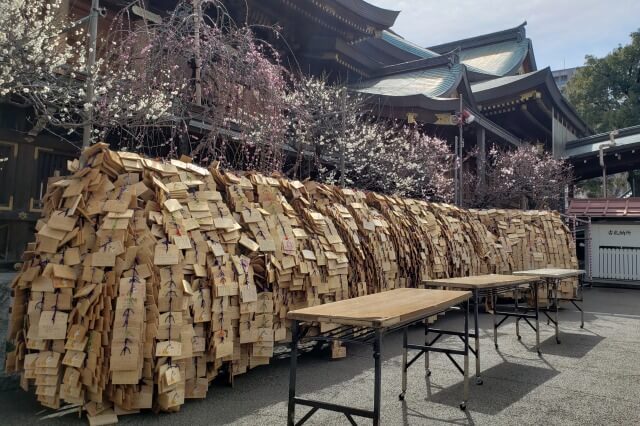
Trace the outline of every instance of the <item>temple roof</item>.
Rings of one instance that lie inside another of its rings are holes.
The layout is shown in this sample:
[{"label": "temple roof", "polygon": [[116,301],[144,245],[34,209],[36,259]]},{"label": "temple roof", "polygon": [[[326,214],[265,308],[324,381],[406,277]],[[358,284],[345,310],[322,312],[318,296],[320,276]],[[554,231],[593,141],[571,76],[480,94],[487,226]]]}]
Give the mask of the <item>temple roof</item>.
[{"label": "temple roof", "polygon": [[383,31],[380,37],[381,40],[393,46],[413,55],[417,58],[430,58],[441,55],[440,54],[430,50],[408,41],[402,37],[390,31]]},{"label": "temple roof", "polygon": [[453,41],[430,47],[428,48],[431,50],[441,54],[449,52],[459,48],[463,50],[469,49],[515,39],[522,39],[526,37],[526,29],[525,31],[526,22],[524,22],[516,27],[491,33],[486,34]]},{"label": "temple roof", "polygon": [[[599,152],[600,144],[609,142],[610,132],[606,132],[567,142],[566,150],[566,156],[575,159],[581,159],[591,156],[595,157]],[[615,137],[616,147],[607,148],[607,154],[623,148],[627,148],[633,146],[633,148],[640,148],[640,125],[617,130],[619,134]]]},{"label": "temple roof", "polygon": [[526,37],[525,22],[517,27],[497,32],[464,39],[430,47],[428,50],[441,54],[457,50],[461,62],[473,70],[490,75],[499,76],[511,75],[518,72],[529,57],[529,67],[533,72],[536,68],[531,41]]},{"label": "temple roof", "polygon": [[[363,0],[333,0],[338,4],[350,10],[364,18],[378,24],[383,27],[388,28],[393,26],[397,17],[400,12],[381,8],[371,4]],[[312,0],[313,3],[322,5],[326,0],[321,1],[319,0]]]},{"label": "temple roof", "polygon": [[547,100],[556,110],[564,115],[571,123],[577,131],[579,136],[590,134],[591,130],[589,128],[562,94],[558,88],[549,67],[540,70],[520,75],[507,76],[482,82],[472,83],[471,89],[478,104],[482,104],[509,98],[517,98],[526,93],[534,89],[542,89],[546,94]]},{"label": "temple roof", "polygon": [[515,86],[516,84],[523,85],[521,84],[528,85],[527,81],[537,78],[544,79],[546,67],[545,69],[531,72],[532,73],[521,74],[510,76],[506,76],[485,81],[474,83],[472,85],[472,89],[478,98],[484,100],[494,97],[491,91],[498,88]]},{"label": "temple roof", "polygon": [[464,68],[459,64],[455,64],[450,67],[446,64],[438,66],[427,68],[409,70],[405,72],[388,73],[379,77],[373,78],[353,86],[354,89],[363,93],[396,97],[419,95],[431,98],[452,98],[456,97],[454,92],[460,80]]},{"label": "temple roof", "polygon": [[517,146],[521,143],[520,139],[484,117],[477,109],[469,82],[467,66],[457,62],[457,55],[442,55],[384,67],[378,71],[378,76],[350,87],[354,90],[369,95],[369,101],[378,105],[393,108],[398,108],[403,111],[426,111],[451,113],[459,109],[460,103],[459,93],[463,94],[465,107],[470,109],[476,117],[477,124],[485,128],[502,139]]},{"label": "temple roof", "polygon": [[412,61],[419,59],[430,58],[440,56],[439,54],[428,50],[408,41],[391,31],[385,30],[380,33],[377,37],[372,37],[365,39],[353,44],[354,49],[366,56],[379,67]]},{"label": "temple roof", "polygon": [[518,71],[529,52],[530,46],[530,41],[527,39],[520,41],[513,40],[462,50],[459,52],[460,61],[466,65],[477,69],[483,72],[499,76],[509,75]]},{"label": "temple roof", "polygon": [[[609,142],[610,133],[607,132],[582,138],[568,142],[564,154],[574,167],[574,176],[579,180],[591,178],[602,175],[602,168],[599,161],[599,151],[601,144]],[[603,155],[608,175],[638,169],[640,162],[639,150],[640,152],[640,125],[619,129],[615,139],[616,145],[603,149]]]},{"label": "temple roof", "polygon": [[[390,28],[394,24],[399,12],[385,9],[375,6],[363,0],[275,0],[283,5],[307,17],[320,23],[337,32],[341,32],[346,36],[345,28],[352,28],[369,37],[380,31]],[[320,17],[322,13],[331,18],[327,21]],[[362,38],[354,38],[348,37],[349,41],[357,40]],[[270,2],[274,0],[259,0],[263,2]]]},{"label": "temple roof", "polygon": [[[235,22],[256,26],[256,31],[260,32],[259,27],[278,26],[286,46],[282,48],[285,55],[292,53],[298,56],[311,37],[338,37],[349,43],[355,42],[373,37],[394,24],[399,12],[378,7],[363,0],[231,0],[223,0],[226,10]],[[273,45],[278,40],[268,31],[262,31],[260,35]],[[161,4],[172,0],[149,0],[154,4]]]}]

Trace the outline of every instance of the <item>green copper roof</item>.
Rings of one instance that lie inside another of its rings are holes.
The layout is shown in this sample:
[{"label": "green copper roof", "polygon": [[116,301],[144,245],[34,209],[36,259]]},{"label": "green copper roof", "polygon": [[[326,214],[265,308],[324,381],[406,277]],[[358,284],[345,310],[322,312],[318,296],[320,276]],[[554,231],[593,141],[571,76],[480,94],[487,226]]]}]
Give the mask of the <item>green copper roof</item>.
[{"label": "green copper roof", "polygon": [[447,97],[446,95],[454,86],[458,80],[459,75],[462,71],[462,65],[456,64],[450,68],[446,66],[421,70],[417,70],[404,73],[391,75],[368,80],[353,87],[357,91],[373,95],[396,96],[402,96],[423,95],[430,98]]},{"label": "green copper roof", "polygon": [[390,44],[409,53],[416,55],[419,58],[430,58],[434,57],[439,56],[439,54],[417,45],[408,41],[403,38],[392,33],[388,31],[383,31],[380,38]]},{"label": "green copper roof", "polygon": [[501,76],[507,75],[517,69],[525,59],[529,50],[530,42],[527,38],[520,40],[509,40],[498,43],[464,49],[459,54],[459,58],[462,63],[486,73]]},{"label": "green copper roof", "polygon": [[[609,133],[607,132],[567,142],[565,153],[567,157],[588,156],[597,153],[601,144],[609,142]],[[612,148],[608,150],[617,150],[623,147],[634,145],[640,145],[640,125],[617,130],[620,133],[615,137],[616,147]]]},{"label": "green copper roof", "polygon": [[[586,156],[592,154],[599,153],[599,148],[601,144],[610,142],[608,140],[600,142],[595,142],[591,144],[575,146],[570,148],[566,148],[565,152],[565,156],[569,157]],[[615,138],[616,142],[616,149],[623,147],[634,145],[637,147],[640,147],[640,132],[638,134]]]},{"label": "green copper roof", "polygon": [[545,70],[540,70],[529,73],[503,77],[485,81],[476,83],[472,83],[471,87],[473,92],[477,93],[489,90],[492,90],[498,87],[502,86],[521,80],[528,78],[534,75],[543,74]]}]

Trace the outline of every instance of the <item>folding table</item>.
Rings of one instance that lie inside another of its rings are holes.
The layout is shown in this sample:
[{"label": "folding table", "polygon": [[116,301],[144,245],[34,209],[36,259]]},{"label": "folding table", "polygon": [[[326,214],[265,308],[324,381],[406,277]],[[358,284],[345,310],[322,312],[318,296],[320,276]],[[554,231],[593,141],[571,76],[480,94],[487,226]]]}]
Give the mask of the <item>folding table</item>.
[{"label": "folding table", "polygon": [[[292,311],[287,314],[287,318],[292,320],[292,333],[287,425],[301,425],[319,409],[343,413],[351,424],[356,424],[352,416],[358,416],[372,419],[375,426],[380,425],[381,389],[381,348],[384,335],[394,330],[403,329],[403,367],[401,400],[406,392],[408,367],[423,354],[430,352],[445,353],[454,363],[464,377],[464,395],[460,408],[465,409],[468,396],[468,359],[469,343],[468,314],[471,291],[459,291],[432,290],[409,288],[402,288]],[[296,397],[296,380],[298,343],[303,340],[328,341],[338,341],[373,345],[374,369],[374,398],[373,411]],[[425,345],[408,344],[408,326],[423,321],[427,323],[427,318],[452,309],[462,303],[466,303],[464,332],[458,332],[464,343],[464,350],[432,347],[426,339],[427,325],[425,327]],[[310,328],[299,323],[323,323],[333,324],[337,327],[318,335],[305,335]],[[296,424],[295,419],[295,405],[312,407]],[[460,367],[451,355],[464,355],[464,368]],[[416,349],[420,351],[411,361],[407,362],[408,349]]]},{"label": "folding table", "polygon": [[558,315],[559,305],[558,301],[569,301],[581,312],[581,328],[584,328],[584,310],[575,302],[583,302],[583,295],[580,285],[578,290],[579,296],[576,298],[564,298],[558,297],[558,289],[560,281],[567,278],[579,277],[586,272],[583,270],[555,268],[545,268],[515,272],[512,274],[519,276],[536,276],[545,279],[554,301],[555,312],[554,319],[550,316],[547,309],[542,311],[555,326],[555,332],[556,342],[560,344],[559,333],[559,319]]},{"label": "folding table", "polygon": [[[428,280],[424,280],[423,284],[429,287],[443,287],[447,289],[464,289],[473,291],[474,309],[474,331],[468,335],[474,339],[474,348],[469,348],[476,358],[476,384],[480,385],[483,383],[480,373],[480,358],[478,309],[481,296],[491,297],[493,308],[493,329],[494,345],[498,349],[497,334],[497,329],[508,317],[516,317],[516,335],[520,340],[519,320],[523,319],[536,333],[536,348],[539,355],[539,315],[537,294],[538,290],[539,278],[535,276],[521,276],[493,274],[475,276]],[[528,307],[521,311],[518,300],[519,288],[525,284],[529,284],[534,295],[534,314],[528,314]],[[515,294],[514,310],[510,312],[504,311],[497,311],[496,304],[497,294],[514,290]],[[436,339],[444,335],[453,334],[445,330],[431,329],[430,331],[436,334]],[[497,315],[504,316],[501,320],[497,321]],[[528,320],[535,319],[535,326]]]}]

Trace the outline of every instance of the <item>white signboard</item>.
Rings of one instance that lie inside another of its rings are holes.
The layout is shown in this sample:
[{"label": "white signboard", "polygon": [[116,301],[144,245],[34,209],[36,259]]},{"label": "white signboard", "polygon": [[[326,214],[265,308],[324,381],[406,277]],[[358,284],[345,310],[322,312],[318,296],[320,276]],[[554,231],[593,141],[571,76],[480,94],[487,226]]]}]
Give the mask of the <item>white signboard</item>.
[{"label": "white signboard", "polygon": [[591,258],[592,274],[594,278],[602,278],[616,280],[640,280],[640,224],[635,223],[627,224],[597,223],[591,225],[592,247],[592,254]]},{"label": "white signboard", "polygon": [[592,235],[592,243],[594,249],[602,246],[636,247],[640,249],[640,224],[604,224],[596,223],[591,225]]}]

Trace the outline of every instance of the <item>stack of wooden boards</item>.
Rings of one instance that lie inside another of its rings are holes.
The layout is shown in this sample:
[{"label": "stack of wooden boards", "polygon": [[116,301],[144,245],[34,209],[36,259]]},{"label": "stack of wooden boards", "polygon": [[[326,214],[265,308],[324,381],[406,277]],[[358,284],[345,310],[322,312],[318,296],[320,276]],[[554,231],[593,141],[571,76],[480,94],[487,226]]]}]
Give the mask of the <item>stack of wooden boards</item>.
[{"label": "stack of wooden boards", "polygon": [[20,374],[24,389],[33,386],[41,404],[57,409],[63,401],[84,407],[92,420],[149,409],[175,412],[189,398],[205,398],[210,381],[223,372],[231,378],[270,361],[275,345],[290,340],[287,311],[400,287],[419,287],[424,279],[491,273],[549,266],[576,268],[572,238],[556,213],[501,210],[469,211],[450,206],[250,173],[233,173],[212,167],[208,170],[192,164],[188,158],[161,163],[132,153],[110,151],[103,143],[84,151],[82,161],[70,164],[71,176],[51,178],[45,198],[43,218],[37,223],[36,241],[25,251],[23,269],[13,282],[13,301],[9,337],[14,349],[8,353],[6,370]]},{"label": "stack of wooden boards", "polygon": [[[470,214],[474,215],[491,233],[497,237],[498,255],[503,257],[511,266],[502,272],[518,271],[545,268],[549,265],[562,265],[568,268],[575,268],[577,264],[575,241],[558,214],[552,214],[542,211],[523,211],[516,215],[510,210],[494,210],[470,210]],[[577,289],[577,279],[573,278],[562,281],[559,286],[559,298],[575,298]],[[547,303],[547,292],[539,292],[541,303]]]}]

